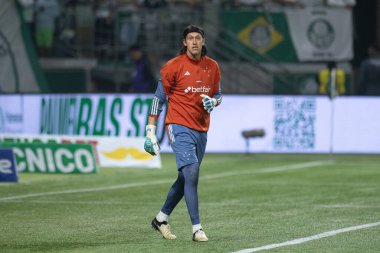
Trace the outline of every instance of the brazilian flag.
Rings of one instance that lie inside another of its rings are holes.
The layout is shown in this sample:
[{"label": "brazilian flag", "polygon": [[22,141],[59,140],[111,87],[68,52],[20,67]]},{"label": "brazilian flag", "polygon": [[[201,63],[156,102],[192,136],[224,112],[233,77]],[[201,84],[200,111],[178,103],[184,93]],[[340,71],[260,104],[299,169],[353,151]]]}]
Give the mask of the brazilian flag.
[{"label": "brazilian flag", "polygon": [[243,52],[259,61],[268,62],[274,61],[283,62],[297,62],[297,56],[291,40],[287,25],[286,16],[284,13],[267,13],[247,11],[225,11],[223,14],[223,27],[224,27],[234,34],[234,36],[225,38],[235,47],[240,47]]}]

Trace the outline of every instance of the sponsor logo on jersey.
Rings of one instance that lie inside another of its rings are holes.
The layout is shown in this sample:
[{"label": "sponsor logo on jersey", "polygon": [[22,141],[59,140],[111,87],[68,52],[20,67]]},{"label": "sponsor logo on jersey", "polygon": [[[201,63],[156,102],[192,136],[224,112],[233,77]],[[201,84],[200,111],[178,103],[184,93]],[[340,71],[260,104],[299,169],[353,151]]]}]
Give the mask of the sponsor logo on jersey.
[{"label": "sponsor logo on jersey", "polygon": [[187,87],[184,91],[186,93],[192,92],[195,93],[205,93],[209,92],[211,88],[206,86],[196,87],[191,86]]},{"label": "sponsor logo on jersey", "polygon": [[189,71],[186,71],[184,75],[187,76],[191,75],[190,74]]}]

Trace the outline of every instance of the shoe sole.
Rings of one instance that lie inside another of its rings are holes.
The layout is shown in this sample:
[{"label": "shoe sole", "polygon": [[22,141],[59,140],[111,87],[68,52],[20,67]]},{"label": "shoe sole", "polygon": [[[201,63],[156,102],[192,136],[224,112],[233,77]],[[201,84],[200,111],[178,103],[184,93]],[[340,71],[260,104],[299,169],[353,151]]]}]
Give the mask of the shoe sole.
[{"label": "shoe sole", "polygon": [[197,240],[193,239],[194,242],[207,242],[209,240]]}]

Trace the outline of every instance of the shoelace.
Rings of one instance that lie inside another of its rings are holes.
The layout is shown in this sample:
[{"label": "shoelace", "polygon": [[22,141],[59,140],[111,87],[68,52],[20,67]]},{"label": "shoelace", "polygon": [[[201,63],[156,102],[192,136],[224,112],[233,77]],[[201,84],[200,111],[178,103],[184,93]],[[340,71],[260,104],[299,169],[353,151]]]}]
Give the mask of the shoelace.
[{"label": "shoelace", "polygon": [[171,229],[170,225],[163,225],[161,226],[166,226],[167,229],[164,231],[166,237],[167,236],[172,235]]},{"label": "shoelace", "polygon": [[205,232],[202,230],[198,230],[197,233],[203,236],[205,236]]}]

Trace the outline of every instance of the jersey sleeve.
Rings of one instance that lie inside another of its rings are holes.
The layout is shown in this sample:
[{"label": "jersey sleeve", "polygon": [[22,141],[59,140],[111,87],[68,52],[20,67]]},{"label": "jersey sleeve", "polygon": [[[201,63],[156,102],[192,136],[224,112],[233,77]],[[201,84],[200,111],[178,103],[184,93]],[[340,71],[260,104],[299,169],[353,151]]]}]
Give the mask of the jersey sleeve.
[{"label": "jersey sleeve", "polygon": [[159,118],[158,117],[162,111],[162,108],[167,99],[166,93],[165,93],[161,79],[160,80],[158,83],[156,91],[154,96],[152,100],[152,103],[150,111],[150,116]]},{"label": "jersey sleeve", "polygon": [[160,72],[161,76],[162,85],[165,93],[168,94],[170,93],[171,87],[172,85],[175,81],[175,72],[174,65],[172,61],[169,61],[162,67]]}]

